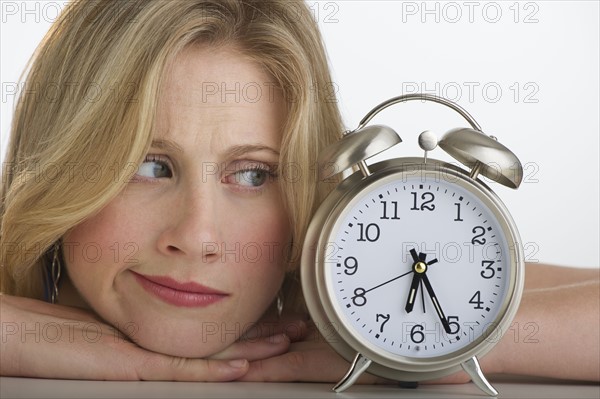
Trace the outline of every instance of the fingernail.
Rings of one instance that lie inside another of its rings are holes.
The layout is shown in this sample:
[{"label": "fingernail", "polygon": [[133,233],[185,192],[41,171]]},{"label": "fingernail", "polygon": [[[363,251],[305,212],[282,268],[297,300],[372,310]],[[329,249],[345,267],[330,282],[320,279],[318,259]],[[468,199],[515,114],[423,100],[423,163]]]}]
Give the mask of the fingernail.
[{"label": "fingernail", "polygon": [[267,338],[267,342],[273,344],[280,344],[289,339],[287,337],[285,334],[276,334],[278,335],[274,335]]},{"label": "fingernail", "polygon": [[247,364],[247,360],[245,359],[239,359],[235,360],[232,360],[228,362],[228,365],[233,368],[242,368],[246,367]]}]

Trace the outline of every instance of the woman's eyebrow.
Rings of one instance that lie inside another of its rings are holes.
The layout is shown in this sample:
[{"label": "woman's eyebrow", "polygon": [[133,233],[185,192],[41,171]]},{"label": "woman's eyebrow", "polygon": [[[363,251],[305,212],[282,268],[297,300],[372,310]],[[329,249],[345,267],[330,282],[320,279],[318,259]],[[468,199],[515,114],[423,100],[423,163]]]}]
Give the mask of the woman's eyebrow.
[{"label": "woman's eyebrow", "polygon": [[[249,153],[266,151],[274,155],[279,156],[279,151],[269,146],[260,144],[245,144],[241,145],[235,145],[228,148],[223,152],[223,156],[228,159],[237,158]],[[184,151],[182,147],[173,141],[166,139],[154,139],[151,144],[152,149],[153,148],[164,150],[170,152],[183,153]]]},{"label": "woman's eyebrow", "polygon": [[265,151],[273,154],[279,157],[279,151],[271,147],[265,145],[257,144],[246,144],[242,145],[236,145],[228,148],[224,153],[224,158],[229,159],[233,159],[238,158],[248,153]]},{"label": "woman's eyebrow", "polygon": [[151,142],[151,147],[163,150],[170,152],[183,153],[183,150],[181,146],[180,146],[176,143],[170,140],[160,139],[156,139]]}]

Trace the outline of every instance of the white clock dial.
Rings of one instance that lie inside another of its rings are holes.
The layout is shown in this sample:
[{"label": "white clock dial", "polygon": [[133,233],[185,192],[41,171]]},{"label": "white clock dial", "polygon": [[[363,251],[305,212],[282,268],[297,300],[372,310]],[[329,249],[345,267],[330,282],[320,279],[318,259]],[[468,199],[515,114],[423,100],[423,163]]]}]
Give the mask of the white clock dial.
[{"label": "white clock dial", "polygon": [[[338,218],[328,236],[328,247],[325,258],[325,281],[331,300],[341,321],[356,338],[366,346],[382,349],[391,355],[425,359],[443,356],[465,348],[496,327],[497,319],[505,309],[510,288],[511,272],[511,248],[505,237],[504,226],[491,201],[480,199],[486,196],[453,176],[448,181],[433,173],[411,176],[406,174],[366,188],[352,199]],[[490,335],[489,340],[500,339]]]}]

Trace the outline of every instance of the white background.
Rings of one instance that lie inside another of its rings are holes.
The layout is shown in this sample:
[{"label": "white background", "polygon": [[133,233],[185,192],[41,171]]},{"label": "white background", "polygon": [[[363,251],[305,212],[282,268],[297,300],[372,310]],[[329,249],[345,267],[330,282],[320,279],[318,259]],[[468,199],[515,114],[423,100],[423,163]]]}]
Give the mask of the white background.
[{"label": "white background", "polygon": [[[425,1],[337,1],[309,2],[322,30],[334,75],[333,80],[347,127],[354,128],[370,108],[391,97],[418,91],[446,97],[457,102],[474,116],[486,133],[495,135],[521,159],[525,173],[523,185],[515,191],[490,182],[492,187],[506,203],[519,227],[528,260],[584,267],[598,267],[599,263],[599,49],[599,1]],[[28,59],[63,5],[63,1],[2,1],[1,32],[1,132],[2,154],[6,145],[17,84]],[[450,128],[467,125],[461,117],[437,104],[416,102],[398,105],[383,112],[374,122],[390,124],[405,141],[384,156],[421,156],[416,142],[418,133],[429,129],[440,135]],[[439,148],[429,156],[449,160]]]}]

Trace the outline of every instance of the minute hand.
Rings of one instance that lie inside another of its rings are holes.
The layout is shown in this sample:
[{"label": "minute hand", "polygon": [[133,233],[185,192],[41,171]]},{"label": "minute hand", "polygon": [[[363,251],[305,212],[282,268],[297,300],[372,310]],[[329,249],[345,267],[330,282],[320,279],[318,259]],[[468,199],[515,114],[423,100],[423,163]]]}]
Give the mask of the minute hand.
[{"label": "minute hand", "polygon": [[449,334],[451,334],[451,330],[450,326],[442,309],[439,303],[432,287],[426,273],[423,273],[422,277],[422,281],[424,282],[426,289],[433,303],[435,309],[441,321],[445,331]]}]

